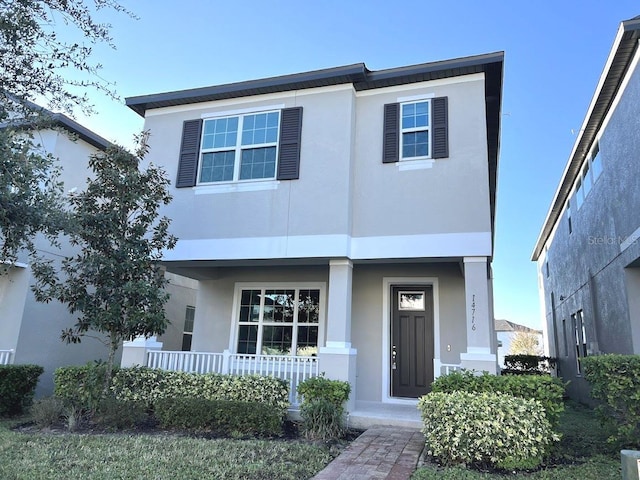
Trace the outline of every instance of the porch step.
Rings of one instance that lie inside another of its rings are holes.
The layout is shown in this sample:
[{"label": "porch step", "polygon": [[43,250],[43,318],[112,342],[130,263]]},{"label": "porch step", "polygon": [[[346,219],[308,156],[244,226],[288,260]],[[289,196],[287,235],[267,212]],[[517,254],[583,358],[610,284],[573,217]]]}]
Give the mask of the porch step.
[{"label": "porch step", "polygon": [[354,411],[349,412],[348,422],[349,428],[366,429],[376,425],[391,426],[422,429],[422,424],[419,413],[415,405],[393,404],[374,402],[356,402],[356,407]]}]

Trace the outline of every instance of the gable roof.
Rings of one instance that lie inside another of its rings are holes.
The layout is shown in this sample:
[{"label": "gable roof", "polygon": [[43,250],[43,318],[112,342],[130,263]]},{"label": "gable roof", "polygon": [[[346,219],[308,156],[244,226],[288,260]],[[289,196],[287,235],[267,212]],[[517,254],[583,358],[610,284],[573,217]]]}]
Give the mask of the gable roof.
[{"label": "gable roof", "polygon": [[573,186],[585,159],[591,150],[594,141],[606,117],[619,90],[638,47],[638,42],[640,38],[640,16],[621,22],[617,35],[583,123],[558,186],[532,254],[532,260],[537,261],[560,216],[569,197]]},{"label": "gable roof", "polygon": [[[88,143],[96,148],[104,151],[112,145],[112,143],[77,122],[69,117],[61,113],[55,113],[30,101],[25,100],[24,105],[28,108],[37,113],[43,115],[46,120],[65,129],[82,140]],[[32,123],[27,119],[22,119],[18,118],[11,121],[0,124],[0,128],[6,127],[10,124],[15,127],[26,128],[34,128]]]},{"label": "gable roof", "polygon": [[512,322],[507,320],[501,319],[497,319],[494,321],[495,331],[498,332],[523,332],[536,334],[540,334],[543,332],[540,330],[536,330],[529,327]]}]

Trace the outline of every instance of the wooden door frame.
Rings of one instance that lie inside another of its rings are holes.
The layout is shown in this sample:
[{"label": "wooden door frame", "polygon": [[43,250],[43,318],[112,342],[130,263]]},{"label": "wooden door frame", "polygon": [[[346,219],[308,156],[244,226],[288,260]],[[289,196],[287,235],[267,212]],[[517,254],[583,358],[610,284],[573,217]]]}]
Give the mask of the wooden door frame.
[{"label": "wooden door frame", "polygon": [[434,378],[439,375],[440,367],[441,363],[440,358],[440,327],[439,286],[438,277],[383,277],[382,288],[383,299],[382,314],[382,342],[381,347],[382,365],[381,398],[383,403],[391,403],[415,405],[418,399],[410,399],[395,397],[391,397],[391,385],[392,381],[390,360],[391,340],[391,323],[393,303],[391,296],[392,287],[397,286],[409,285],[416,286],[431,286],[433,294],[433,323],[434,345]]}]

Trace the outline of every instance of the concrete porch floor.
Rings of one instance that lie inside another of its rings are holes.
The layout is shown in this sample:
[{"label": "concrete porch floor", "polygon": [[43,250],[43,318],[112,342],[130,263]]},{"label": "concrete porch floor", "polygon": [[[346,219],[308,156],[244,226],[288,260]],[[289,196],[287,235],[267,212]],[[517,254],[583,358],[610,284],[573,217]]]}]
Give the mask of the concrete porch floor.
[{"label": "concrete porch floor", "polygon": [[355,409],[349,413],[348,420],[348,428],[366,429],[376,425],[381,425],[421,429],[422,425],[420,414],[415,404],[400,404],[376,402],[356,401]]}]

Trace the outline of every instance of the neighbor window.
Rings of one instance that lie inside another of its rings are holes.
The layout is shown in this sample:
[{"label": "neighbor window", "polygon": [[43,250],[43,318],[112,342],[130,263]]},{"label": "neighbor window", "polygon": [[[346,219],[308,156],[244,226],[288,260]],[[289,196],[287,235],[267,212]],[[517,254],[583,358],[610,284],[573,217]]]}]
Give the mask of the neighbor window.
[{"label": "neighbor window", "polygon": [[403,160],[421,158],[427,158],[431,156],[430,127],[430,100],[407,103],[401,104],[401,151]]},{"label": "neighbor window", "polygon": [[241,289],[238,322],[237,353],[247,354],[317,356],[320,319],[320,288],[284,288],[280,289],[262,288]]},{"label": "neighbor window", "polygon": [[575,345],[576,363],[577,375],[581,375],[581,368],[580,359],[587,356],[587,345],[586,330],[582,310],[578,310],[576,313],[571,315],[575,339]]},{"label": "neighbor window", "polygon": [[587,197],[592,187],[596,182],[602,171],[602,165],[600,155],[599,144],[596,142],[590,154],[586,159],[576,184],[574,195],[576,199],[577,208],[579,209]]},{"label": "neighbor window", "polygon": [[186,308],[184,325],[182,341],[182,351],[189,351],[191,350],[193,331],[194,325],[195,311],[195,307],[191,306],[187,306]]},{"label": "neighbor window", "polygon": [[274,179],[276,175],[277,146],[280,118],[280,111],[267,112],[210,119],[205,119],[203,125],[199,179],[199,183],[229,182],[243,180],[266,179]]}]

